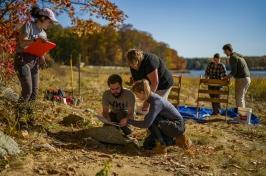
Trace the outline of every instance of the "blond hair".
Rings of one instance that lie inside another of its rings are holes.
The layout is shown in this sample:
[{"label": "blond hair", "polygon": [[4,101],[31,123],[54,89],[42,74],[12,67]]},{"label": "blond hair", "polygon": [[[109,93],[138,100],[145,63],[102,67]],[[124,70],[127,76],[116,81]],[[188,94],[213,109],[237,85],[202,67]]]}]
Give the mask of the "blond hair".
[{"label": "blond hair", "polygon": [[144,79],[143,79],[141,80],[140,80],[134,83],[134,85],[132,87],[132,91],[135,93],[142,93],[142,91],[144,92],[146,99],[150,96],[151,92],[151,90],[150,85],[148,80]]},{"label": "blond hair", "polygon": [[138,62],[141,62],[143,59],[143,51],[139,49],[130,49],[127,53],[127,59],[129,64],[134,64]]}]

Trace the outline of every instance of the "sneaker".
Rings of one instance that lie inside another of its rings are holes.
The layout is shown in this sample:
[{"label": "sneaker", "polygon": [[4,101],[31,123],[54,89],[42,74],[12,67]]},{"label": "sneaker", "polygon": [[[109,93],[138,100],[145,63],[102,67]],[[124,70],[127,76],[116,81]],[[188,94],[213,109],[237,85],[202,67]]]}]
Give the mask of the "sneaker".
[{"label": "sneaker", "polygon": [[192,146],[192,142],[189,137],[184,134],[177,136],[176,139],[176,145],[184,149],[188,149]]}]

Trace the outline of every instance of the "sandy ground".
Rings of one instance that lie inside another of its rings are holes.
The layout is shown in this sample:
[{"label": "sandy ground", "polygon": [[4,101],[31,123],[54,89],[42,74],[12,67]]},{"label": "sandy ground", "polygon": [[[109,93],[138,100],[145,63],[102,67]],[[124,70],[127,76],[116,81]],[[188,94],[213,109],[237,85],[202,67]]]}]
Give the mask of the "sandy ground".
[{"label": "sandy ground", "polygon": [[[262,118],[262,124],[256,127],[252,126],[227,124],[219,115],[210,119],[219,119],[209,123],[199,124],[193,121],[187,121],[187,133],[193,141],[194,145],[188,152],[174,146],[168,148],[167,154],[163,155],[150,155],[140,149],[127,145],[115,145],[99,143],[87,143],[83,141],[89,136],[81,136],[77,138],[73,138],[70,134],[79,131],[102,125],[91,113],[85,110],[89,108],[97,112],[101,113],[101,96],[103,92],[107,87],[106,82],[108,75],[113,72],[118,72],[122,74],[125,80],[129,76],[127,71],[84,69],[82,73],[81,86],[81,92],[84,102],[78,107],[72,107],[65,105],[41,100],[44,93],[41,93],[36,107],[37,121],[43,128],[33,130],[26,134],[22,134],[18,131],[13,131],[9,130],[10,134],[19,144],[24,153],[16,157],[8,157],[1,160],[1,175],[94,175],[105,168],[109,175],[147,176],[178,175],[253,175],[266,175],[266,125],[265,127],[266,102],[262,101],[248,100],[248,105],[254,109],[256,114]],[[67,68],[59,68],[42,71],[41,76],[41,81],[40,92],[42,92],[47,88],[61,88],[70,89],[70,74]],[[197,85],[190,78],[184,78],[181,93],[181,104],[195,105]],[[70,114],[74,114],[85,119],[84,123],[77,126],[73,126],[67,127],[61,124],[62,119]],[[146,130],[134,129],[133,137],[139,139],[140,143],[146,134]],[[61,130],[67,133],[62,139],[49,134],[48,131],[58,134]],[[12,87],[19,93],[19,87],[15,81]],[[1,121],[1,129],[7,131],[8,127]],[[74,84],[76,93],[77,91],[76,80]],[[77,74],[75,71],[75,81]]]}]

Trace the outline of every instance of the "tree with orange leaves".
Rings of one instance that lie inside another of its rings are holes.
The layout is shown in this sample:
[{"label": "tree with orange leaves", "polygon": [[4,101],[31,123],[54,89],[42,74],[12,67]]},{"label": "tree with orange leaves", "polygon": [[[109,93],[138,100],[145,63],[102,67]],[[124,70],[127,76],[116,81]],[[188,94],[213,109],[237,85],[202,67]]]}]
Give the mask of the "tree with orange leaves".
[{"label": "tree with orange leaves", "polygon": [[[80,37],[85,34],[92,33],[101,29],[100,25],[93,19],[97,18],[101,18],[107,21],[111,26],[115,26],[118,24],[123,22],[126,16],[116,5],[108,0],[87,0],[82,1],[60,0],[48,0],[46,1],[42,0],[42,2],[47,4],[52,9],[58,13],[67,12],[71,20],[74,27],[74,32]],[[1,53],[0,64],[2,61],[2,72],[5,68],[7,64],[9,69],[12,59],[10,59],[15,51],[16,45],[16,38],[18,29],[26,22],[30,19],[30,10],[32,6],[38,4],[38,0],[6,0],[4,1],[0,1],[0,55]],[[77,14],[78,11],[89,14],[89,19],[81,19]],[[79,5],[79,9],[75,9],[75,4]],[[3,65],[3,60],[4,60],[8,63]]]}]

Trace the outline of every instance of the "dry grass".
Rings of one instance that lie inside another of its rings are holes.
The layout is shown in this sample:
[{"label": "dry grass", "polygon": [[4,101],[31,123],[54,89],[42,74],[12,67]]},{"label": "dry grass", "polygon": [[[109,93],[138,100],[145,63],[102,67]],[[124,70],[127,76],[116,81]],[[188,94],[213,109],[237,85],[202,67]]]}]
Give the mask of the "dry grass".
[{"label": "dry grass", "polygon": [[252,80],[251,85],[249,89],[249,95],[252,99],[265,101],[266,97],[266,78],[255,78],[253,79]]},{"label": "dry grass", "polygon": [[[54,173],[58,175],[94,175],[102,169],[105,163],[109,161],[111,166],[109,172],[112,175],[216,175],[266,175],[266,125],[264,124],[250,128],[244,125],[232,125],[228,124],[223,121],[206,124],[199,124],[192,121],[187,121],[187,133],[192,139],[194,146],[190,151],[184,151],[176,147],[170,147],[167,156],[157,155],[149,157],[141,153],[138,155],[128,156],[121,147],[106,145],[99,149],[89,149],[84,146],[77,145],[63,144],[60,146],[55,145],[56,141],[44,132],[31,131],[27,138],[21,136],[16,132],[8,132],[11,136],[15,137],[24,152],[23,156],[1,161],[0,166],[3,175],[14,175],[23,173],[29,175],[50,175]],[[106,81],[109,74],[120,72],[124,79],[129,79],[129,75],[125,70],[119,71],[114,69],[108,70],[101,70],[93,68],[85,68],[82,70],[81,89],[81,94],[84,99],[83,104],[79,107],[72,107],[56,103],[42,101],[43,91],[48,88],[62,88],[71,89],[70,76],[69,68],[56,67],[56,69],[42,70],[41,75],[40,96],[36,106],[37,121],[47,129],[54,131],[66,130],[73,131],[91,127],[101,125],[90,113],[84,112],[85,109],[89,108],[101,113],[101,98],[103,91],[107,88]],[[265,95],[266,85],[265,79],[256,79],[252,81],[248,98],[248,106],[252,107],[255,113],[259,115],[264,120],[266,119],[265,100],[259,98]],[[191,105],[195,105],[198,83],[198,78],[183,78],[181,92],[181,104]],[[0,104],[1,130],[9,131],[10,125],[3,120],[7,118],[10,122],[14,123],[14,107],[1,99]],[[83,117],[87,120],[87,124],[76,127],[64,127],[59,123],[62,119],[70,114],[74,114]],[[37,150],[32,146],[44,143],[48,143],[52,145],[56,148],[56,152],[52,152],[48,150]],[[145,131],[136,129],[134,135],[139,138],[145,136]],[[76,96],[78,91],[77,81],[74,81],[74,89]],[[16,81],[12,86],[16,91],[19,91],[19,87]],[[230,97],[232,107],[234,103],[233,94]],[[77,72],[75,72],[73,77],[77,80]]]}]

